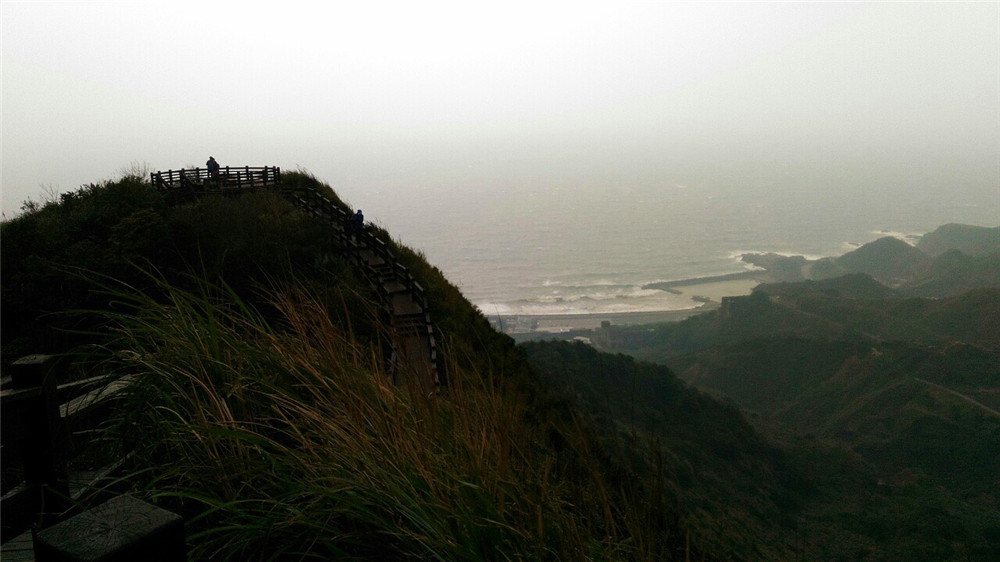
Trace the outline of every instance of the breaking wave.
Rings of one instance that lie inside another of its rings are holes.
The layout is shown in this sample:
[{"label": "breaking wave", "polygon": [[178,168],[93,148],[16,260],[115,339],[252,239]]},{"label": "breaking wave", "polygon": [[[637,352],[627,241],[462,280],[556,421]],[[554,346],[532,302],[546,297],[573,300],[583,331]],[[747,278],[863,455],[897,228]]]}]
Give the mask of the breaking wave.
[{"label": "breaking wave", "polygon": [[487,314],[512,315],[557,315],[602,314],[680,310],[695,308],[703,304],[689,297],[655,289],[644,289],[641,284],[625,284],[603,281],[597,281],[590,284],[578,284],[548,283],[536,288],[532,295],[510,301],[501,302],[491,299],[478,302],[477,306]]}]

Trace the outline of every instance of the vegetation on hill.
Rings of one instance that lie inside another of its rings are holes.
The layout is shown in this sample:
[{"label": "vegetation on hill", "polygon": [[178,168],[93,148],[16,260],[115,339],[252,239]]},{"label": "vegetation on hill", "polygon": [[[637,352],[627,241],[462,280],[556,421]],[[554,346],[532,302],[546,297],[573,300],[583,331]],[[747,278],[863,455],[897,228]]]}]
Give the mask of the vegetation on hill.
[{"label": "vegetation on hill", "polygon": [[863,273],[871,276],[890,286],[899,286],[914,277],[932,261],[927,255],[905,242],[895,237],[884,237],[834,259],[835,270],[845,273]]},{"label": "vegetation on hill", "polygon": [[[887,529],[882,546],[889,549],[932,548],[938,559],[960,558],[971,552],[997,552],[986,548],[1000,521],[1000,505],[995,494],[1000,465],[1000,416],[996,392],[1000,369],[999,354],[960,343],[937,349],[903,342],[875,344],[869,341],[828,341],[805,338],[764,338],[714,348],[668,361],[687,380],[730,397],[743,407],[761,414],[761,427],[776,424],[803,440],[835,443],[859,458],[863,471],[878,481],[882,495],[894,496],[898,490],[907,490],[905,498],[893,498],[878,510],[918,520],[936,510],[947,520],[950,536],[932,527],[922,527],[920,532]],[[858,498],[856,491],[844,488],[837,492],[843,502]],[[790,439],[787,446],[795,447],[796,440]]]},{"label": "vegetation on hill", "polygon": [[[272,191],[170,201],[137,175],[83,187],[0,225],[0,287],[2,364],[29,353],[59,353],[76,359],[81,370],[126,373],[137,380],[103,437],[110,458],[133,451],[126,481],[133,493],[185,515],[192,557],[217,559],[791,559],[996,559],[1000,535],[996,490],[1000,362],[1000,292],[991,287],[936,300],[907,298],[862,274],[819,281],[768,285],[717,310],[680,323],[641,329],[601,328],[592,341],[669,365],[672,369],[566,342],[535,343],[520,347],[492,329],[484,316],[421,254],[373,229],[426,290],[450,386],[430,396],[406,381],[394,386],[375,292],[350,264],[348,251],[324,226]],[[904,290],[955,291],[963,279],[992,280],[997,256],[944,251],[906,282]],[[304,173],[286,173],[285,186],[317,189],[347,211],[332,189]],[[803,273],[808,264],[794,262],[788,275]],[[911,252],[886,242],[887,252]],[[690,389],[683,378],[713,394]]]},{"label": "vegetation on hill", "polygon": [[[590,416],[607,440],[666,474],[667,491],[701,541],[738,559],[837,559],[990,560],[998,554],[995,542],[1000,522],[995,495],[997,421],[962,405],[963,400],[942,386],[966,392],[989,385],[997,369],[986,364],[996,357],[970,346],[954,346],[939,357],[922,355],[902,344],[888,345],[871,357],[865,342],[823,342],[788,337],[750,341],[677,358],[673,361],[689,381],[692,370],[704,374],[703,387],[743,398],[740,403],[750,409],[753,428],[734,409],[685,386],[669,369],[598,351],[577,342],[533,342],[522,345],[545,380]],[[873,365],[891,366],[896,372],[875,374]]]},{"label": "vegetation on hill", "polygon": [[[392,386],[373,291],[353,270],[334,236],[275,192],[254,192],[231,197],[209,196],[185,202],[168,201],[137,176],[86,187],[2,225],[3,362],[27,353],[54,352],[85,360],[88,371],[115,371],[136,377],[125,405],[104,435],[112,458],[134,449],[128,481],[131,492],[185,515],[192,557],[217,559],[358,558],[508,559],[670,559],[702,551],[683,529],[674,505],[646,489],[658,482],[642,465],[607,449],[599,434],[569,402],[560,399],[540,380],[510,339],[492,330],[484,317],[441,274],[418,254],[378,232],[428,291],[450,384],[442,393],[429,396],[407,384]],[[306,174],[285,174],[285,182],[317,188],[336,200],[334,192]]]},{"label": "vegetation on hill", "polygon": [[314,284],[316,289],[349,286],[343,295],[350,302],[355,291],[364,296],[364,287],[341,259],[341,251],[320,224],[313,222],[274,193],[254,192],[239,198],[208,197],[175,207],[142,177],[128,176],[120,180],[91,185],[2,224],[2,343],[4,363],[28,353],[66,351],[83,342],[94,342],[92,337],[75,333],[75,327],[90,327],[88,317],[64,314],[66,310],[106,309],[109,298],[95,291],[90,272],[110,277],[144,290],[152,284],[142,270],[154,267],[173,283],[184,284],[193,279],[222,280],[253,301],[256,288],[296,280]]},{"label": "vegetation on hill", "polygon": [[798,529],[811,528],[803,549],[826,559],[856,549],[853,557],[863,559],[992,559],[999,555],[996,538],[1000,532],[1000,506],[996,493],[1000,454],[1000,290],[983,287],[955,297],[936,299],[911,298],[876,284],[868,276],[856,275],[832,280],[762,285],[751,296],[732,299],[717,312],[654,328],[613,327],[595,331],[593,342],[668,365],[685,381],[731,399],[750,416],[753,426],[784,449],[790,466],[815,490],[798,513]]},{"label": "vegetation on hill", "polygon": [[636,361],[628,356],[602,353],[579,342],[530,342],[522,345],[544,381],[591,419],[605,442],[614,444],[617,455],[635,458],[658,483],[647,487],[668,498],[703,549],[737,559],[786,559],[794,557],[797,513],[810,486],[787,464],[784,453],[768,443],[750,426],[737,409],[689,387],[665,367]]},{"label": "vegetation on hill", "polygon": [[392,386],[388,368],[373,348],[353,339],[346,327],[331,322],[323,304],[307,294],[293,291],[271,294],[279,322],[271,323],[210,287],[191,293],[164,286],[167,302],[125,292],[114,295],[135,311],[119,317],[120,366],[141,380],[115,430],[121,441],[137,444],[136,482],[146,494],[188,517],[194,559],[323,558],[476,560],[486,558],[659,558],[679,533],[662,514],[658,529],[635,517],[634,490],[624,490],[606,474],[587,432],[574,427],[557,406],[525,397],[527,381],[506,381],[517,373],[471,371],[452,363],[447,395],[427,398],[417,385]]},{"label": "vegetation on hill", "polygon": [[905,292],[909,295],[934,298],[957,296],[970,291],[983,288],[1000,289],[1000,250],[992,255],[976,256],[969,256],[958,250],[950,250],[937,256],[931,264],[915,279],[905,287]]},{"label": "vegetation on hill", "polygon": [[981,256],[996,255],[1000,250],[1000,226],[992,228],[958,224],[953,223],[944,225],[922,236],[916,247],[931,256],[936,257],[948,251],[955,250],[970,256]]}]

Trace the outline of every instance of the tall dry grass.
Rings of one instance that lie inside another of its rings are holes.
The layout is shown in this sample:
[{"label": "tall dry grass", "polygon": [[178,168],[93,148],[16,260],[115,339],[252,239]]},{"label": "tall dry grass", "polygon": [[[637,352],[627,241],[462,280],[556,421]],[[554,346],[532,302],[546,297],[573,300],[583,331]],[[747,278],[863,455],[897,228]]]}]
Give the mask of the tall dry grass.
[{"label": "tall dry grass", "polygon": [[448,391],[428,396],[415,384],[394,385],[380,348],[354,340],[349,327],[332,323],[323,303],[295,288],[270,293],[281,320],[270,324],[229,290],[204,284],[189,292],[161,283],[157,297],[122,289],[115,296],[130,312],[115,317],[123,341],[121,357],[140,378],[119,426],[122,436],[137,442],[143,470],[138,477],[148,496],[187,515],[191,556],[196,559],[427,559],[450,560],[511,559],[614,559],[642,557],[655,551],[655,531],[644,528],[639,513],[621,502],[622,492],[609,486],[585,432],[570,421],[557,430],[539,420],[540,413],[505,381],[503,372],[471,372],[450,361]]}]

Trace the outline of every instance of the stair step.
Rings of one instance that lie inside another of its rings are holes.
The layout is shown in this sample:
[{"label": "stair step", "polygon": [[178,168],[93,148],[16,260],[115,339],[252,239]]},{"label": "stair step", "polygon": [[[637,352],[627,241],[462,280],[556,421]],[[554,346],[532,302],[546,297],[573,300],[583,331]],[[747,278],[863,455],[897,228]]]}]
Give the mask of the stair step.
[{"label": "stair step", "polygon": [[[387,243],[374,235],[373,231],[365,230],[360,236],[350,235],[345,225],[348,215],[316,190],[312,189],[289,196],[291,202],[331,226],[342,238],[342,242],[348,249],[351,262],[362,268],[362,273],[382,296],[383,305],[394,330],[409,339],[398,343],[411,350],[403,355],[410,357],[409,362],[421,356],[432,374],[434,384],[440,384],[437,363],[437,345],[430,317],[426,312],[426,299],[423,288],[413,277],[409,270],[396,260]],[[393,343],[393,361],[400,360],[400,352]],[[421,350],[416,356],[414,347]]]}]

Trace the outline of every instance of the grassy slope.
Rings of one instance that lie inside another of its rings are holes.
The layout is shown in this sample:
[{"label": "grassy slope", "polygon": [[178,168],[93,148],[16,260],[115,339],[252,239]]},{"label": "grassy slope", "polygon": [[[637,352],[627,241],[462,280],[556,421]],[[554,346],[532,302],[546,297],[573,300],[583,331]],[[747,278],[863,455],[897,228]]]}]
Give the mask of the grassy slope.
[{"label": "grassy slope", "polygon": [[531,342],[522,345],[544,379],[557,391],[590,415],[606,440],[618,444],[623,454],[640,455],[640,461],[661,475],[665,491],[697,535],[712,551],[723,552],[737,559],[781,559],[793,557],[797,507],[810,491],[799,475],[789,468],[783,453],[766,442],[744,419],[738,410],[687,386],[665,367],[638,362],[627,356],[601,353],[581,343],[555,342]]},{"label": "grassy slope", "polygon": [[[139,375],[131,408],[123,408],[113,442],[138,447],[133,491],[186,514],[194,556],[218,558],[417,558],[459,559],[530,558],[616,558],[669,559],[682,553],[682,531],[670,504],[651,500],[628,461],[606,451],[593,429],[539,381],[511,340],[493,331],[483,316],[421,255],[393,242],[400,257],[429,291],[452,386],[443,397],[423,397],[409,388],[387,386],[371,292],[354,274],[330,235],[276,195],[264,193],[170,205],[138,177],[88,187],[37,211],[2,224],[4,361],[28,352],[105,349],[100,367]],[[290,173],[285,180],[326,189],[311,177]]]},{"label": "grassy slope", "polygon": [[[809,283],[762,289],[793,300],[781,306],[759,304],[754,313],[723,321],[715,314],[660,328],[661,339],[630,353],[657,357],[690,382],[725,395],[754,412],[755,425],[783,443],[790,456],[827,499],[811,504],[803,513],[815,536],[828,536],[828,543],[811,545],[828,555],[841,554],[851,544],[862,545],[857,556],[876,558],[918,553],[914,559],[985,558],[996,555],[991,537],[996,535],[1000,512],[995,491],[1000,467],[1000,419],[988,410],[997,410],[1000,362],[995,341],[1000,298],[995,290],[980,290],[946,300],[903,299],[857,300],[840,298]],[[837,462],[836,449],[842,447],[850,462]],[[825,470],[824,465],[840,466],[845,472]],[[919,340],[887,341],[894,336]]]},{"label": "grassy slope", "polygon": [[[786,445],[784,454],[763,442],[734,409],[687,389],[666,370],[561,344],[530,349],[541,379],[509,338],[496,334],[485,319],[421,254],[390,240],[397,254],[428,290],[453,386],[447,396],[428,399],[386,384],[370,290],[354,273],[326,230],[272,194],[206,199],[172,207],[138,177],[95,185],[2,226],[3,361],[37,351],[62,351],[96,341],[117,353],[107,365],[143,375],[116,435],[140,448],[135,491],[189,515],[195,555],[220,558],[405,557],[452,559],[510,558],[681,558],[688,543],[695,557],[774,559],[797,553],[823,557],[898,558],[917,552],[929,559],[965,554],[987,560],[1000,540],[1000,526],[981,487],[968,487],[963,498],[944,490],[947,463],[910,464],[927,438],[954,445],[936,454],[976,460],[990,453],[976,439],[994,427],[968,403],[925,383],[908,383],[910,417],[881,435],[886,416],[857,417],[873,409],[841,393],[874,397],[877,408],[894,408],[895,386],[875,384],[862,375],[883,365],[938,365],[919,376],[989,402],[992,375],[979,367],[991,357],[970,346],[950,346],[934,364],[908,348],[881,349],[884,359],[873,358],[859,331],[892,328],[909,317],[944,327],[950,339],[980,333],[979,345],[989,344],[991,315],[979,314],[981,328],[969,329],[963,319],[993,298],[988,294],[964,297],[965,310],[909,303],[860,324],[822,317],[832,304],[818,300],[808,316],[778,308],[752,323],[720,325],[715,314],[656,331],[664,343],[650,354],[664,359],[708,345],[729,343],[731,352],[698,356],[705,377],[798,354],[781,385],[763,378],[744,387],[790,419],[822,426],[805,440],[761,416],[753,422]],[[862,404],[834,423],[814,405],[840,403]],[[761,331],[784,334],[782,340],[740,348],[733,343]],[[840,433],[857,430],[870,437],[851,452],[837,446]],[[795,375],[808,370],[818,382],[846,378],[858,384],[811,387]],[[976,380],[944,367],[955,360],[987,378]],[[332,191],[305,174],[287,174],[292,182]],[[117,279],[100,290],[93,271]],[[98,314],[61,314],[68,309],[92,309]],[[818,341],[800,344],[802,334],[821,335]]]}]

